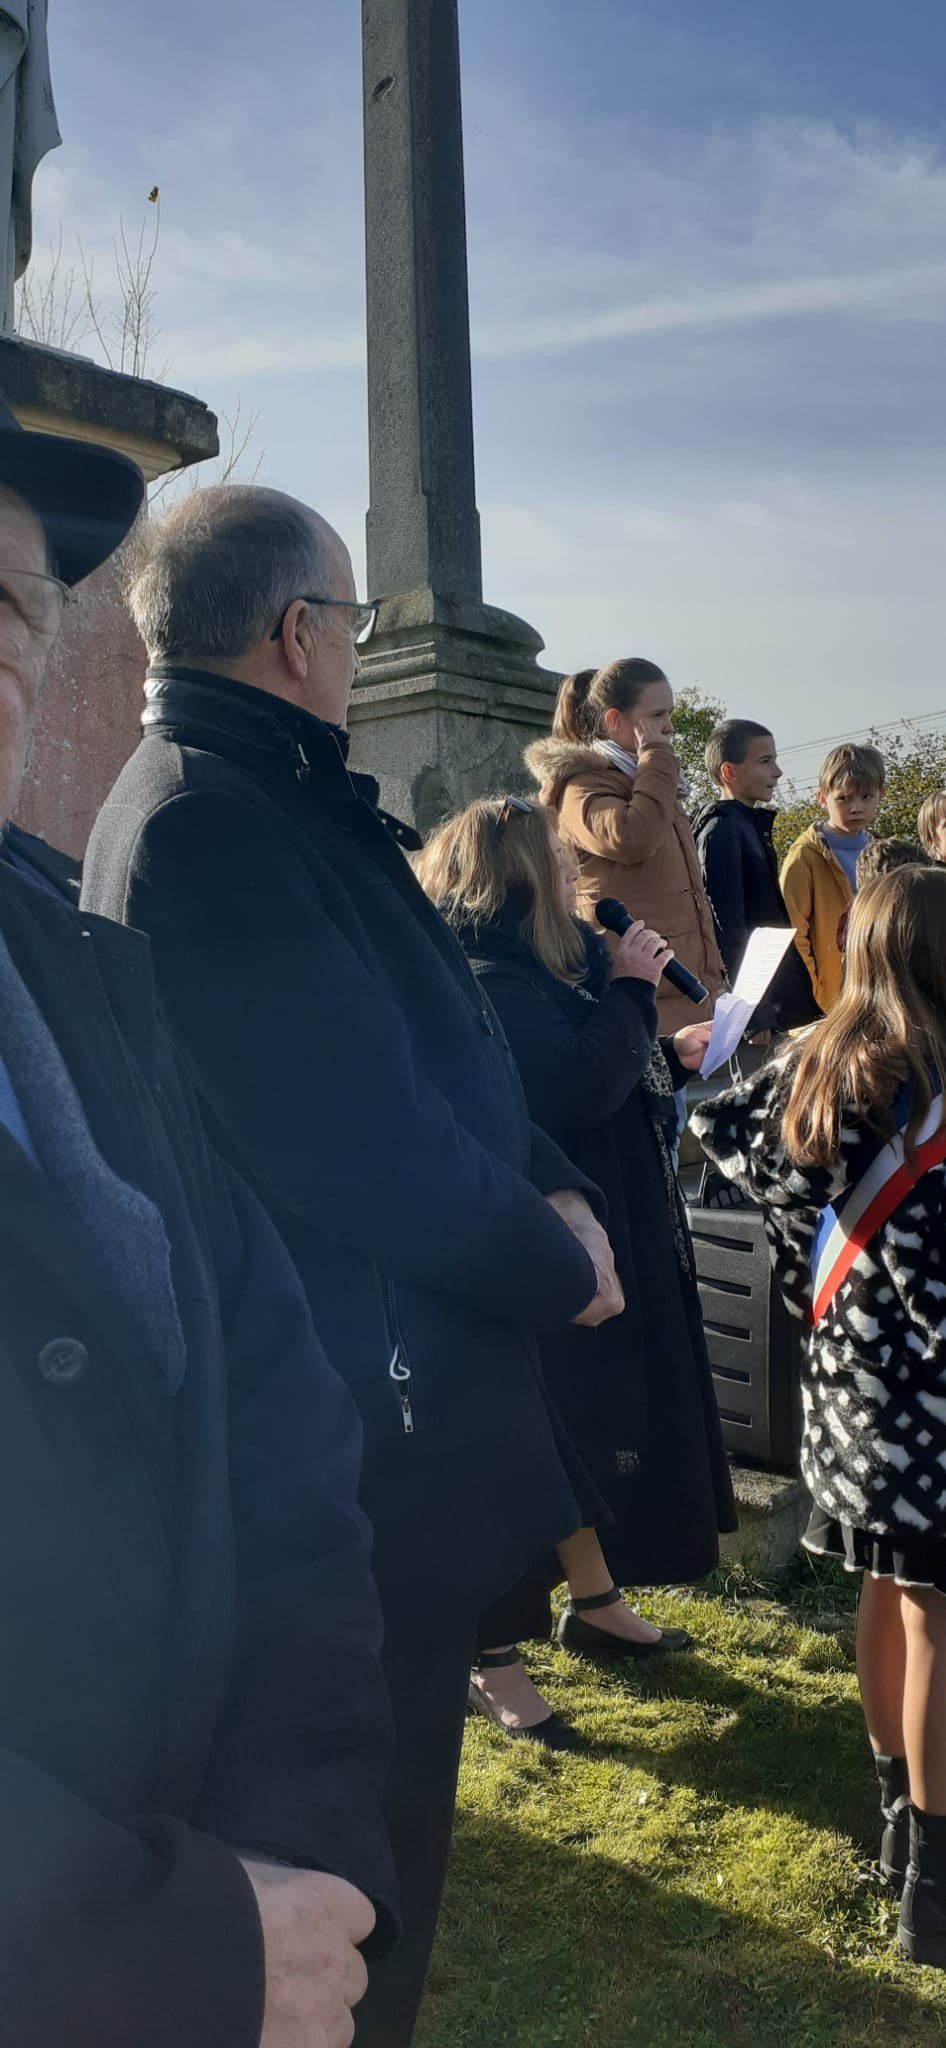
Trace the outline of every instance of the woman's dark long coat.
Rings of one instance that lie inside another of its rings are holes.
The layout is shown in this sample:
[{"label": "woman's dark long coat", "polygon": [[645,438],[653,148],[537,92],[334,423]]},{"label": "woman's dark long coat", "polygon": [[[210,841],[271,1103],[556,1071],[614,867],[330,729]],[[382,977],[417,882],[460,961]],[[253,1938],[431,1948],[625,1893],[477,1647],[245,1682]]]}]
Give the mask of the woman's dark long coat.
[{"label": "woman's dark long coat", "polygon": [[629,978],[607,983],[604,950],[589,931],[589,981],[583,990],[558,982],[511,931],[494,926],[461,935],[482,986],[499,1014],[517,1059],[531,1114],[603,1190],[609,1205],[609,1230],[627,1303],[624,1315],[594,1332],[579,1327],[543,1340],[542,1357],[550,1392],[572,1441],[616,1519],[613,1528],[600,1533],[611,1568],[618,1583],[673,1583],[700,1578],[718,1561],[718,1532],[735,1527],[731,1486],[701,1322],[689,1238],[663,1130],[673,1136],[673,1096],[654,1094],[645,1083],[655,1051],[657,1012],[649,984]]}]

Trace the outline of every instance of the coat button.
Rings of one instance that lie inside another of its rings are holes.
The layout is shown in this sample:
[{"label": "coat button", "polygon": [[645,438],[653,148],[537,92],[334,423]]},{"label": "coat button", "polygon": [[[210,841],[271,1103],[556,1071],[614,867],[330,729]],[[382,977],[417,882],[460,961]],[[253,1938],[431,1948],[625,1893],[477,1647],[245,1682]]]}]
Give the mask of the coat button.
[{"label": "coat button", "polygon": [[37,1363],[41,1378],[54,1385],[67,1385],[78,1379],[86,1370],[88,1363],[88,1355],[86,1347],[81,1341],[69,1338],[59,1338],[50,1341],[43,1346],[38,1355]]}]

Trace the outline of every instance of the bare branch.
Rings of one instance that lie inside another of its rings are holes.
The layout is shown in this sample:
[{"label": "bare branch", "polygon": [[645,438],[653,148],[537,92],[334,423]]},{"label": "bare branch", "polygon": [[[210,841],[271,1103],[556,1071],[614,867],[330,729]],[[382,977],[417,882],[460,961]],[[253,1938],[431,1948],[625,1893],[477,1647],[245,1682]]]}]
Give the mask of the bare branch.
[{"label": "bare branch", "polygon": [[[254,438],[259,421],[259,412],[251,409],[244,423],[242,397],[238,394],[233,415],[221,414],[222,421],[227,430],[227,445],[218,459],[219,469],[214,481],[221,484],[232,480],[239,469]],[[251,471],[240,480],[249,483],[255,482],[259,475],[265,452],[261,450]]]},{"label": "bare branch", "polygon": [[48,272],[43,283],[38,283],[28,271],[17,285],[17,330],[43,345],[65,350],[79,346],[90,329],[83,299],[76,301],[77,275],[75,267],[63,271],[63,231],[60,225],[58,240],[50,243]]},{"label": "bare branch", "polygon": [[94,283],[94,259],[87,260],[81,238],[77,236],[77,241],[84,284],[84,302],[90,330],[95,336],[110,368],[116,367],[112,349],[107,338],[107,317],[102,312],[100,305],[95,296]]}]

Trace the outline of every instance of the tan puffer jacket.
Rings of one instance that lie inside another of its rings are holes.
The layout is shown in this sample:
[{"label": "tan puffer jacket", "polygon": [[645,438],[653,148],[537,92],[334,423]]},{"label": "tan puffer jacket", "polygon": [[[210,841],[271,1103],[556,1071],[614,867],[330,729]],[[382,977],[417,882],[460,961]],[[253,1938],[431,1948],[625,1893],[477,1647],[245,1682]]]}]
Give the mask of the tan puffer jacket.
[{"label": "tan puffer jacket", "polygon": [[[533,744],[526,752],[526,764],[540,786],[541,800],[557,813],[561,835],[580,866],[578,914],[595,925],[595,905],[602,897],[614,897],[669,941],[677,958],[715,995],[724,985],[724,975],[690,826],[679,797],[680,766],[671,746],[661,745],[643,750],[633,779],[595,748],[551,737]],[[663,981],[658,1000],[660,1033],[667,1034],[711,1014],[711,1004],[697,1008]]]}]

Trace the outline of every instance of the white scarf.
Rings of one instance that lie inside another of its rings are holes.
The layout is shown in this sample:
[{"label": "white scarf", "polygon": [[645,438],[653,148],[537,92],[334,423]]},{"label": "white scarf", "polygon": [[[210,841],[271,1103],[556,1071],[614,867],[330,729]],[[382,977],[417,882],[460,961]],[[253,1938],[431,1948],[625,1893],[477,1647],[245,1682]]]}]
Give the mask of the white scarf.
[{"label": "white scarf", "polygon": [[[606,756],[613,765],[628,776],[631,781],[635,780],[638,769],[638,759],[614,741],[606,737],[597,739],[593,743],[594,748]],[[685,801],[689,794],[689,786],[681,770],[679,771],[678,794],[681,801]]]},{"label": "white scarf", "polygon": [[637,756],[631,754],[610,738],[605,737],[596,739],[593,743],[595,749],[605,755],[613,765],[622,771],[633,781],[636,777],[638,766]]}]

